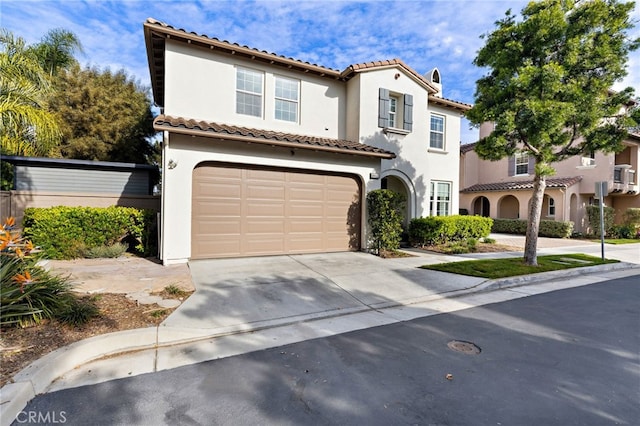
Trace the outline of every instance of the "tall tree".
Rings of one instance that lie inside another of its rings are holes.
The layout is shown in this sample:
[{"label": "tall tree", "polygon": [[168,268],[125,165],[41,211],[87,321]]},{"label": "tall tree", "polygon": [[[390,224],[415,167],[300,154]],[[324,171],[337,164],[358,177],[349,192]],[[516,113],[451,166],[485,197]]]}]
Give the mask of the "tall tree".
[{"label": "tall tree", "polygon": [[[495,130],[477,143],[475,150],[481,158],[495,161],[522,151],[536,159],[535,174],[526,237],[524,260],[529,265],[537,265],[537,242],[546,178],[554,173],[552,164],[572,156],[598,151],[613,152],[620,150],[628,129],[635,125],[630,106],[633,95],[632,87],[616,93],[610,90],[613,84],[625,77],[629,52],[640,47],[640,39],[630,40],[626,33],[634,26],[629,15],[635,3],[613,0],[543,0],[529,3],[522,11],[521,21],[509,10],[503,19],[496,22],[496,29],[483,37],[486,41],[474,61],[474,65],[488,68],[488,73],[477,82],[474,106],[466,115],[475,126],[489,121],[495,122]],[[633,113],[637,120],[637,108]]]},{"label": "tall tree", "polygon": [[2,49],[0,53],[0,136],[1,150],[3,154],[32,156],[47,156],[53,152],[60,138],[60,134],[56,119],[48,110],[46,101],[52,90],[49,80],[38,62],[37,58],[30,49],[26,47],[25,42],[21,37],[15,38],[11,32],[3,30],[0,33],[0,45]]},{"label": "tall tree", "polygon": [[74,55],[83,52],[82,46],[79,40],[75,34],[67,30],[60,28],[49,30],[40,42],[32,47],[43,69],[51,76],[56,75],[59,70],[68,68],[77,62]]},{"label": "tall tree", "polygon": [[56,90],[50,101],[61,125],[63,137],[59,153],[65,158],[142,163],[148,163],[154,151],[149,139],[155,132],[152,125],[153,119],[148,91],[129,78],[123,70],[113,73],[108,70],[102,71],[95,68],[82,69],[77,64],[66,70],[60,72],[54,80]]}]

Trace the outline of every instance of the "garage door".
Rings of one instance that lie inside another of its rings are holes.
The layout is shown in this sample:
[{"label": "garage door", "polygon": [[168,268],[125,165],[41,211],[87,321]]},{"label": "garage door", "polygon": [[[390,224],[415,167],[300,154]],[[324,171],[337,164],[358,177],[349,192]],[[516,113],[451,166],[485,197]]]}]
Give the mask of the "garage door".
[{"label": "garage door", "polygon": [[360,232],[360,186],[353,176],[329,174],[298,170],[252,167],[214,163],[205,163],[195,168],[193,175],[193,184],[191,254],[192,259],[268,255],[359,250]]}]

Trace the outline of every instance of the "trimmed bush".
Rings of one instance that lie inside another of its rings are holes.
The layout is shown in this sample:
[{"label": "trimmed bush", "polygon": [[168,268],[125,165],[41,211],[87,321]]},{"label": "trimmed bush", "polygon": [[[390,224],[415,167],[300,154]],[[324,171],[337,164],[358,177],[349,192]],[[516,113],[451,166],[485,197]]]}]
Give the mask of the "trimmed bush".
[{"label": "trimmed bush", "polygon": [[[587,206],[587,211],[588,219],[591,231],[592,234],[600,238],[600,206]],[[610,234],[614,224],[615,212],[615,208],[603,206],[604,216],[604,230],[605,236]]]},{"label": "trimmed bush", "polygon": [[85,251],[90,250],[96,247],[110,246],[123,241],[129,245],[129,249],[140,254],[151,254],[155,246],[155,233],[153,229],[155,214],[151,211],[142,210],[126,207],[113,207],[103,208],[58,206],[49,208],[31,208],[25,209],[23,222],[23,231],[25,236],[42,249],[46,257],[53,259],[69,259],[81,257]]},{"label": "trimmed bush", "polygon": [[119,257],[124,254],[127,250],[127,245],[122,243],[116,243],[109,246],[100,246],[85,250],[84,257],[89,259],[98,258],[115,258]]},{"label": "trimmed bush", "polygon": [[406,201],[404,196],[391,190],[382,189],[370,191],[367,195],[367,201],[368,221],[371,232],[371,239],[372,247],[378,255],[382,251],[396,251],[400,246],[402,231],[402,210]]},{"label": "trimmed bush", "polygon": [[[569,221],[564,221],[541,220],[540,222],[538,235],[543,237],[562,238],[569,238],[572,234],[574,223]],[[528,221],[521,219],[494,219],[491,232],[498,233],[504,233],[526,235]]]},{"label": "trimmed bush", "polygon": [[423,246],[433,244],[441,244],[470,239],[478,240],[489,235],[493,220],[489,218],[477,216],[468,216],[458,215],[456,216],[433,216],[413,219],[410,223],[409,228],[409,236],[412,244]]}]

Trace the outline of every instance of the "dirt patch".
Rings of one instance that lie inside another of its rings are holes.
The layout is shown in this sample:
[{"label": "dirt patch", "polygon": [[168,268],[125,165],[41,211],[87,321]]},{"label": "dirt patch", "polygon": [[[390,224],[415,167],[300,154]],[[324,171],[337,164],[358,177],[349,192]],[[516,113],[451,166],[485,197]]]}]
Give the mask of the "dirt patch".
[{"label": "dirt patch", "polygon": [[[519,247],[501,244],[490,244],[480,242],[476,244],[475,249],[472,253],[485,253],[508,252],[523,252],[523,249]],[[449,248],[444,245],[430,245],[421,248],[424,250],[438,253],[449,254]]]},{"label": "dirt patch", "polygon": [[[163,308],[156,304],[141,304],[127,298],[125,294],[102,293],[82,298],[95,302],[100,314],[83,326],[75,327],[63,324],[56,321],[44,321],[37,325],[25,328],[8,328],[0,330],[0,387],[11,381],[13,376],[31,363],[45,355],[59,348],[80,340],[108,333],[132,329],[156,326],[162,322],[175,308]],[[185,299],[191,292],[185,295],[175,296],[163,292],[162,296],[166,298]]]}]

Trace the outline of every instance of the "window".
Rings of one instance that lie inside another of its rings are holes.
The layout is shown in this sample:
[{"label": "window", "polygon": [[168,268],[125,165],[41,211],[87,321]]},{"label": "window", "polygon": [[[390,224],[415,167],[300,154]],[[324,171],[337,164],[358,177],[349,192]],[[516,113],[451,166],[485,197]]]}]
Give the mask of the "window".
[{"label": "window", "polygon": [[257,117],[262,117],[263,76],[264,75],[260,72],[244,68],[237,68],[236,89],[236,113],[241,114],[249,115]]},{"label": "window", "polygon": [[387,132],[403,134],[407,134],[412,131],[412,122],[413,100],[412,95],[408,94],[391,93],[388,89],[380,88],[379,95],[378,126],[382,128]]},{"label": "window", "polygon": [[555,204],[555,200],[553,198],[549,197],[548,200],[548,216],[555,216],[556,210]]},{"label": "window", "polygon": [[280,77],[275,77],[275,119],[293,122],[298,122],[299,87],[299,82],[296,80]]},{"label": "window", "polygon": [[582,158],[581,165],[584,166],[594,166],[595,164],[595,152],[593,151],[588,154],[584,155]]},{"label": "window", "polygon": [[389,108],[388,123],[388,127],[397,128],[397,122],[398,104],[399,102],[397,97],[392,95],[390,95],[389,100]]},{"label": "window", "polygon": [[525,175],[529,174],[529,156],[527,152],[520,152],[515,154],[515,175]]},{"label": "window", "polygon": [[435,149],[444,150],[444,126],[445,120],[444,116],[436,115],[432,114],[430,118],[430,138],[429,147]]},{"label": "window", "polygon": [[430,189],[430,215],[435,216],[446,216],[450,214],[451,194],[451,184],[448,182],[442,182],[432,181]]}]

